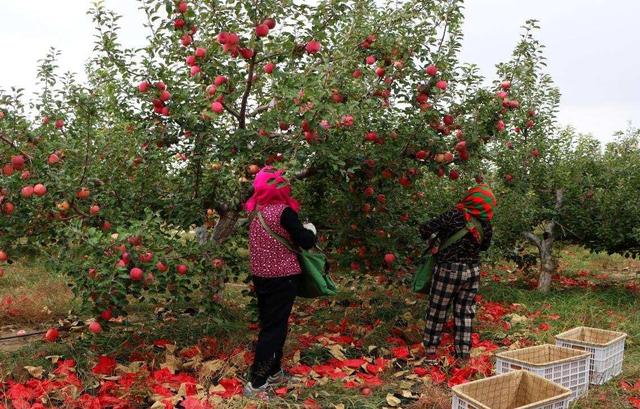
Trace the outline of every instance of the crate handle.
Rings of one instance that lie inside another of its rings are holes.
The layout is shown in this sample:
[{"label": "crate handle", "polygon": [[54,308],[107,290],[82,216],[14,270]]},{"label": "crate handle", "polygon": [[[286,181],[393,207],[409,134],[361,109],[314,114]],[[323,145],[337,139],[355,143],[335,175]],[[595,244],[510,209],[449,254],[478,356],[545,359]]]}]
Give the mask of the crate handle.
[{"label": "crate handle", "polygon": [[521,370],[522,368],[521,366],[513,364],[510,364],[510,368],[513,370]]}]

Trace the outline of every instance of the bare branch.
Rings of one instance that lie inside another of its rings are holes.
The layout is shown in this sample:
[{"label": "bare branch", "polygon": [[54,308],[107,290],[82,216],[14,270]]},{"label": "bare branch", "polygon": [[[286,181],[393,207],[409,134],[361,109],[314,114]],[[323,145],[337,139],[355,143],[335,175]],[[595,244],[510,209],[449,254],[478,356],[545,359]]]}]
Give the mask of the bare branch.
[{"label": "bare branch", "polygon": [[256,61],[257,57],[257,53],[254,49],[254,52],[250,62],[249,68],[247,76],[246,85],[244,93],[242,97],[239,120],[239,129],[246,129],[246,112],[248,99],[251,89],[253,82],[253,78]]},{"label": "bare branch", "polygon": [[258,115],[260,113],[268,110],[276,106],[277,101],[274,97],[269,103],[259,106],[252,112],[247,115],[249,117],[254,117]]},{"label": "bare branch", "polygon": [[541,249],[542,243],[539,237],[534,234],[531,232],[524,232],[523,235],[526,239],[536,246],[540,251]]}]

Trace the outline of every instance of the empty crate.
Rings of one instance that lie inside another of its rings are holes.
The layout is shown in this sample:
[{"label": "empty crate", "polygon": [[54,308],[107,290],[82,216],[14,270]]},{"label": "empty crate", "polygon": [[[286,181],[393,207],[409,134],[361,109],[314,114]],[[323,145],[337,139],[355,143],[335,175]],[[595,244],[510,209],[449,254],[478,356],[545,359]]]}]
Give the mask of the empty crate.
[{"label": "empty crate", "polygon": [[556,336],[556,345],[569,348],[590,352],[590,383],[600,385],[605,383],[622,372],[622,366],[624,353],[625,341],[627,334],[620,332],[611,331],[586,327],[578,327],[557,335]]},{"label": "empty crate", "polygon": [[572,400],[578,398],[588,392],[590,377],[590,352],[583,351],[546,344],[496,354],[496,373],[501,374],[516,370],[527,370],[572,390]]},{"label": "empty crate", "polygon": [[452,409],[567,409],[572,395],[570,390],[560,385],[554,383],[529,371],[519,370],[452,387],[454,393]]}]

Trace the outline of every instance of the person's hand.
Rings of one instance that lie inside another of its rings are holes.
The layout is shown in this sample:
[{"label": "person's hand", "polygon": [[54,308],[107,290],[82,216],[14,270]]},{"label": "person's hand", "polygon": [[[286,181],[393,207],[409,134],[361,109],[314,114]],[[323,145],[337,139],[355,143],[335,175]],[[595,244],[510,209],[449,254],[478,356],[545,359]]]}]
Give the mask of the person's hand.
[{"label": "person's hand", "polygon": [[303,226],[304,228],[313,232],[315,236],[317,234],[317,230],[315,226],[311,223],[304,223]]}]

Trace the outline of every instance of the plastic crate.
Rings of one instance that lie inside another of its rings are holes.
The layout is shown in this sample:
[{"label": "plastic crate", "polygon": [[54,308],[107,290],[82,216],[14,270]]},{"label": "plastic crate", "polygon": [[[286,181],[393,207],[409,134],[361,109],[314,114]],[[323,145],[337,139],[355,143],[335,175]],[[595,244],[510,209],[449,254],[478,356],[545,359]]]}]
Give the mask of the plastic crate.
[{"label": "plastic crate", "polygon": [[454,394],[452,405],[452,409],[568,409],[572,393],[569,389],[554,383],[529,371],[519,370],[452,387]]},{"label": "plastic crate", "polygon": [[516,370],[527,370],[572,390],[571,400],[577,399],[588,392],[590,379],[590,352],[561,347],[553,345],[546,344],[496,354],[496,373],[501,374]]},{"label": "plastic crate", "polygon": [[622,373],[622,366],[624,355],[625,341],[627,334],[619,332],[586,327],[578,327],[557,335],[556,336],[556,345],[560,346],[589,352],[591,353],[590,364],[590,380],[591,384],[601,385],[607,382],[614,377]]}]

